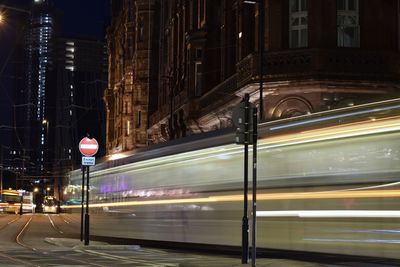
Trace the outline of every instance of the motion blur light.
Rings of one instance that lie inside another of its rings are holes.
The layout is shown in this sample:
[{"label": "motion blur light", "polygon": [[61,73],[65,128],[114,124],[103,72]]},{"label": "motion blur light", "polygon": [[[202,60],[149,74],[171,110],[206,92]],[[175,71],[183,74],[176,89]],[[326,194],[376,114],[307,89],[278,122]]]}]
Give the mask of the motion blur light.
[{"label": "motion blur light", "polygon": [[4,19],[4,18],[3,14],[0,14],[0,24],[3,23]]},{"label": "motion blur light", "polygon": [[114,160],[121,159],[126,157],[127,156],[121,153],[116,153],[118,154],[114,154],[110,156],[109,160]]}]

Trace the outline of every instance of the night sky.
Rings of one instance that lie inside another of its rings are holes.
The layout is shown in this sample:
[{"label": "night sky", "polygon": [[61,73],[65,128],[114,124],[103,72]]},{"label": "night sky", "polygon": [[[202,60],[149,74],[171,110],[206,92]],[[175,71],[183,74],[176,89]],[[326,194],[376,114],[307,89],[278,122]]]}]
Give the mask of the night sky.
[{"label": "night sky", "polygon": [[[104,40],[105,30],[109,23],[110,17],[110,0],[54,0],[55,6],[63,13],[61,24],[61,35],[69,37],[77,37]],[[0,140],[1,144],[9,146],[11,138],[12,129],[6,129],[12,125],[11,117],[12,95],[10,83],[10,77],[12,77],[12,71],[8,66],[12,60],[10,56],[15,46],[16,39],[21,38],[20,27],[15,21],[15,16],[10,16],[5,24],[0,25]],[[29,9],[30,3],[34,0],[0,0],[0,6],[5,5],[25,9]]]}]

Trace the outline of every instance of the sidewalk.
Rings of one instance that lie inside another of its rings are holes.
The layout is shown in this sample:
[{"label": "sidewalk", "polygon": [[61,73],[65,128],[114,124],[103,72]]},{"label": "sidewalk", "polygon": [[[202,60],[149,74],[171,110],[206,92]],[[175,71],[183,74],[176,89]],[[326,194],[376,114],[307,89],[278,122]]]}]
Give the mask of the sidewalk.
[{"label": "sidewalk", "polygon": [[[238,267],[251,266],[251,259],[249,260],[250,264],[241,264],[241,258],[237,256],[227,256],[209,255],[201,253],[185,253],[168,250],[148,248],[144,248],[137,245],[111,245],[105,242],[91,241],[88,246],[84,246],[82,242],[78,239],[60,238],[45,238],[45,242],[52,244],[58,247],[70,248],[72,250],[79,251],[96,252],[99,256],[109,257],[112,255],[116,257],[134,258],[138,260],[145,260],[157,264],[154,266],[198,267]],[[323,267],[327,265],[281,259],[274,259],[258,258],[255,264],[259,267]],[[158,265],[157,262],[170,262],[168,263]]]}]

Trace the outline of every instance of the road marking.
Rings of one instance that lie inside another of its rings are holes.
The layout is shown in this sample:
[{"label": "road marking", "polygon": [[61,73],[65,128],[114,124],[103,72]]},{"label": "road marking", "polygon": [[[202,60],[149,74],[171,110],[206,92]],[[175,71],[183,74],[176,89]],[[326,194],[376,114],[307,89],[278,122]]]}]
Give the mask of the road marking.
[{"label": "road marking", "polygon": [[36,251],[38,250],[32,247],[30,247],[24,244],[20,241],[20,238],[25,231],[25,230],[28,226],[32,220],[33,219],[32,215],[30,218],[19,233],[16,237],[15,239],[17,243],[18,244],[23,247],[27,248],[34,251]]},{"label": "road marking", "polygon": [[46,214],[49,220],[52,225],[53,228],[61,234],[63,234],[63,232],[56,227],[53,221],[49,215],[47,214]]},{"label": "road marking", "polygon": [[127,257],[114,255],[102,252],[100,252],[92,250],[78,250],[81,252],[99,256],[106,259],[118,260],[122,260],[128,263],[131,263],[140,264],[144,266],[155,267],[161,267],[166,266],[171,267],[175,267],[179,266],[179,265],[172,263],[165,263],[159,264],[161,263],[155,263],[157,264],[150,263],[149,264],[147,260],[135,259],[134,259]]}]

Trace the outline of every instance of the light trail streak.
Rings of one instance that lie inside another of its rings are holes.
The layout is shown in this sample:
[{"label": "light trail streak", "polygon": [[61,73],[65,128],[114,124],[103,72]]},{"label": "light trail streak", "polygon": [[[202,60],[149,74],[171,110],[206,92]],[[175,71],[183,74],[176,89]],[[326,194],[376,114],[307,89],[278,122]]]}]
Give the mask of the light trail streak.
[{"label": "light trail streak", "polygon": [[400,210],[288,210],[286,211],[257,211],[257,217],[287,217],[310,218],[400,218]]},{"label": "light trail streak", "polygon": [[[367,190],[365,191],[341,191],[306,192],[274,193],[263,193],[257,195],[257,199],[266,201],[289,200],[302,200],[325,199],[359,198],[400,198],[400,190]],[[234,202],[243,201],[243,195],[233,195],[213,196],[198,198],[163,199],[153,200],[142,200],[121,202],[105,203],[96,203],[88,205],[91,207],[111,207],[132,206],[155,205],[181,204],[192,203]],[[73,205],[69,206],[61,206],[64,208],[76,209],[82,207],[79,205]],[[249,200],[251,200],[251,195],[249,195]]]},{"label": "light trail streak", "polygon": [[[293,145],[298,145],[316,142],[355,137],[374,134],[400,131],[400,117],[391,117],[393,118],[364,122],[358,122],[347,125],[343,125],[311,130],[305,132],[288,134],[264,138],[259,140],[259,146],[258,150],[266,150],[278,147],[283,147]],[[169,166],[187,164],[191,162],[211,159],[217,157],[225,156],[243,153],[243,149],[239,146],[235,145],[226,145],[217,147],[182,153],[175,155],[141,161],[103,170],[92,172],[91,177],[95,177],[103,175],[108,175],[119,172],[129,172],[142,171]],[[250,147],[249,152],[253,151]]]}]

